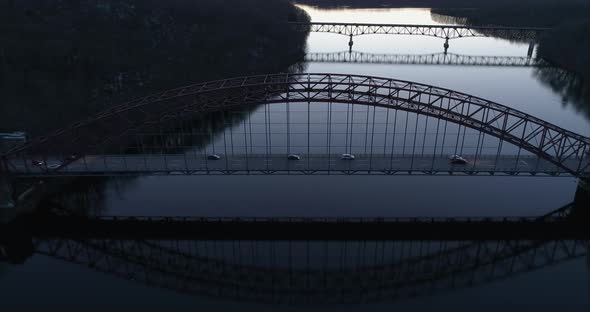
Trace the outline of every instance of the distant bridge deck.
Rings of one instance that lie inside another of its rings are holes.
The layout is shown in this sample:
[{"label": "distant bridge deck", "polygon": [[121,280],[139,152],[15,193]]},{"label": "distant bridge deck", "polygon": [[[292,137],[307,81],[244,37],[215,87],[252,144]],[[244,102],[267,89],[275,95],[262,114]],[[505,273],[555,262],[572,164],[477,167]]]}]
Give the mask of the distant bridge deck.
[{"label": "distant bridge deck", "polygon": [[311,32],[322,32],[339,34],[349,36],[376,34],[411,35],[415,35],[428,36],[451,39],[468,37],[509,36],[518,39],[536,39],[540,33],[549,29],[547,28],[523,27],[488,26],[448,25],[434,24],[424,25],[402,24],[385,24],[363,23],[316,22],[307,23],[299,22],[291,22],[296,27],[307,29]]},{"label": "distant bridge deck", "polygon": [[[48,159],[44,166],[33,166],[30,160],[16,159],[10,161],[9,169],[13,175],[22,177],[31,176],[100,176],[162,174],[187,175],[212,174],[310,174],[325,175],[329,174],[390,175],[523,175],[572,176],[569,172],[544,159],[530,156],[463,155],[469,162],[465,164],[451,164],[447,155],[413,155],[355,154],[356,160],[341,160],[341,154],[310,154],[312,155],[300,154],[302,160],[289,160],[286,154],[244,154],[224,155],[218,160],[209,160],[206,155],[184,154],[142,154],[138,155],[89,155],[71,162],[60,162],[55,159]],[[564,164],[574,170],[580,163],[579,159],[572,158]]]}]

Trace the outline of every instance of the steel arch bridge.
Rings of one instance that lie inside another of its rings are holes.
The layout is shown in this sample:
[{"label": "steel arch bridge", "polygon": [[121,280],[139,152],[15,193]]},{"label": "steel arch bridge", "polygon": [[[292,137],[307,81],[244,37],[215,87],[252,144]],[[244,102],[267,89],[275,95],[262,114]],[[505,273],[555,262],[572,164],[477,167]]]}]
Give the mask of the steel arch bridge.
[{"label": "steel arch bridge", "polygon": [[317,53],[310,53],[305,56],[305,60],[309,62],[350,63],[384,64],[423,65],[447,65],[462,66],[515,67],[550,67],[551,65],[544,60],[530,57],[512,56],[489,56],[465,55],[439,52],[441,53],[423,54],[419,55],[415,54],[382,54],[368,53],[356,51],[339,51],[341,52]]},{"label": "steel arch bridge", "polygon": [[[314,74],[310,73],[292,74],[280,74],[249,76],[201,83],[166,91],[120,105],[56,132],[49,136],[36,139],[3,155],[3,170],[22,175],[34,173],[27,165],[29,160],[36,155],[91,155],[101,152],[106,144],[118,142],[127,135],[133,134],[143,127],[180,119],[192,114],[212,112],[272,103],[340,103],[362,105],[405,111],[454,123],[497,138],[501,142],[508,142],[555,166],[565,173],[573,176],[585,178],[590,174],[590,138],[577,134],[525,113],[485,99],[451,90],[413,82],[379,77],[339,74]],[[68,160],[56,170],[45,170],[46,174],[60,175],[69,164]]]},{"label": "steel arch bridge", "polygon": [[548,30],[547,28],[534,28],[490,26],[439,25],[384,24],[354,23],[318,22],[305,23],[298,22],[291,22],[292,25],[298,28],[315,32],[333,33],[352,37],[362,35],[377,34],[410,35],[427,36],[448,39],[452,39],[470,37],[502,37],[507,38],[536,40],[541,33]]}]

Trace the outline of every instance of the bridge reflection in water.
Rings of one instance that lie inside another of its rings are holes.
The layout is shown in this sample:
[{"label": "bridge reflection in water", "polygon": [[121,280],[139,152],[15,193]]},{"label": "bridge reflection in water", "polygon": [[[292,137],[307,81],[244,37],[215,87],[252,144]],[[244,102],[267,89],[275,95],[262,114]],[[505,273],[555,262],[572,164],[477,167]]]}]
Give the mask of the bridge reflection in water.
[{"label": "bridge reflection in water", "polygon": [[227,300],[272,303],[309,304],[390,302],[410,297],[430,295],[466,287],[473,287],[513,277],[589,255],[590,248],[587,205],[588,194],[580,189],[574,202],[542,216],[523,218],[398,218],[202,218],[180,217],[96,217],[74,216],[67,210],[73,207],[52,204],[31,215],[22,215],[13,222],[0,225],[0,261],[23,263],[34,254],[48,256],[131,281],[196,296],[216,297]]},{"label": "bridge reflection in water", "polygon": [[149,240],[66,238],[34,238],[28,245],[26,252],[21,251],[21,257],[27,257],[34,253],[85,266],[90,269],[153,287],[163,288],[191,295],[216,297],[227,300],[272,303],[307,304],[390,302],[410,297],[430,295],[466,287],[473,287],[506,279],[588,255],[590,244],[585,240],[420,241],[261,241],[239,240],[222,241],[208,240]]},{"label": "bridge reflection in water", "polygon": [[465,66],[513,67],[549,67],[552,65],[541,59],[534,58],[530,56],[494,56],[466,55],[450,53],[412,54],[380,54],[355,51],[339,51],[341,52],[315,53],[307,53],[304,59],[309,62],[350,63],[381,64],[422,65],[442,65]]},{"label": "bridge reflection in water", "polygon": [[[284,173],[451,174],[524,174],[567,175],[585,178],[590,172],[590,139],[506,106],[459,92],[411,82],[376,77],[328,74],[278,74],[274,75],[245,77],[203,83],[164,92],[122,105],[11,151],[3,157],[3,169],[17,176],[102,175],[166,173],[185,174],[214,173]],[[455,154],[464,155],[468,164],[458,165],[449,163],[448,156]],[[354,161],[340,159],[345,152],[357,156]],[[289,154],[298,154],[301,160],[287,160]],[[45,162],[42,166],[31,165],[36,160]],[[219,160],[209,160],[212,154],[221,156]]]}]

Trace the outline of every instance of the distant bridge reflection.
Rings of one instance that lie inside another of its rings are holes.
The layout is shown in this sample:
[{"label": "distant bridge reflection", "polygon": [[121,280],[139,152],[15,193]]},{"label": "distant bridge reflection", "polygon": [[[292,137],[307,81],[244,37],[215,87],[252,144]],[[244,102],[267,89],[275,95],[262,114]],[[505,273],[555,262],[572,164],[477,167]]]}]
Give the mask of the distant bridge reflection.
[{"label": "distant bridge reflection", "polygon": [[308,53],[305,58],[306,61],[311,62],[348,63],[389,64],[428,65],[451,65],[458,66],[521,67],[547,67],[552,66],[546,61],[528,56],[491,56],[465,55],[450,53],[412,54],[380,54],[355,51],[339,51],[341,52],[315,53]]}]

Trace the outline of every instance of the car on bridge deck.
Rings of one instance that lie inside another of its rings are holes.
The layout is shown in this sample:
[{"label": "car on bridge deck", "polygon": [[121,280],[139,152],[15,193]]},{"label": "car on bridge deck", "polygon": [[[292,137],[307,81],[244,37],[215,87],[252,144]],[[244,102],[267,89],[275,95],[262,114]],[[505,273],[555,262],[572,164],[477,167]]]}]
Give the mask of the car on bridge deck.
[{"label": "car on bridge deck", "polygon": [[35,159],[34,158],[31,162],[33,166],[43,166],[45,164],[44,161]]},{"label": "car on bridge deck", "polygon": [[459,155],[454,155],[450,156],[449,160],[451,164],[467,164],[468,162],[467,160]]},{"label": "car on bridge deck", "polygon": [[287,156],[288,160],[301,160],[301,157],[299,155],[295,154],[290,154]]},{"label": "car on bridge deck", "polygon": [[355,156],[352,154],[344,153],[346,154],[342,154],[341,159],[342,160],[355,160]]},{"label": "car on bridge deck", "polygon": [[209,160],[220,160],[221,158],[221,156],[217,154],[210,154],[212,155],[208,155],[207,158]]},{"label": "car on bridge deck", "polygon": [[54,163],[56,162],[47,164],[46,168],[50,170],[54,170],[60,168],[62,165],[62,163]]}]

